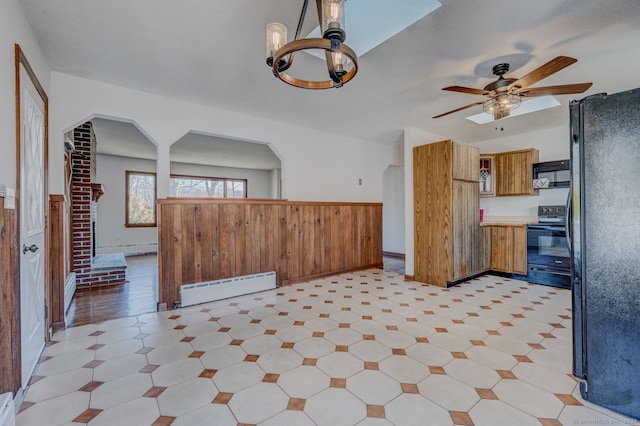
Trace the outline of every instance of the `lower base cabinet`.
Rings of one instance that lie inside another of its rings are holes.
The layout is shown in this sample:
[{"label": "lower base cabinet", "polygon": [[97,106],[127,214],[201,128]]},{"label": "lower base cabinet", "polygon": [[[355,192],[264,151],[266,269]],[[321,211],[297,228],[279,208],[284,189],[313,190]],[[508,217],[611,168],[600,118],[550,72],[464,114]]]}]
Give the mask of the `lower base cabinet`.
[{"label": "lower base cabinet", "polygon": [[484,255],[482,259],[483,266],[487,270],[510,273],[527,275],[527,265],[526,224],[484,224],[482,227],[482,251]]}]

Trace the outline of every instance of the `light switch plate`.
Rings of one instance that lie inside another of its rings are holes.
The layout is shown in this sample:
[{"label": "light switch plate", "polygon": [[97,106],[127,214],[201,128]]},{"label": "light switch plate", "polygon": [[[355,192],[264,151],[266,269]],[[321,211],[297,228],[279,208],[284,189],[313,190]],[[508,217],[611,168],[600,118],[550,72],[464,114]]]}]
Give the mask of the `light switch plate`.
[{"label": "light switch plate", "polygon": [[8,210],[14,210],[16,207],[15,193],[15,189],[13,188],[5,187],[4,192],[5,193],[4,198],[5,196],[4,203],[4,208]]}]

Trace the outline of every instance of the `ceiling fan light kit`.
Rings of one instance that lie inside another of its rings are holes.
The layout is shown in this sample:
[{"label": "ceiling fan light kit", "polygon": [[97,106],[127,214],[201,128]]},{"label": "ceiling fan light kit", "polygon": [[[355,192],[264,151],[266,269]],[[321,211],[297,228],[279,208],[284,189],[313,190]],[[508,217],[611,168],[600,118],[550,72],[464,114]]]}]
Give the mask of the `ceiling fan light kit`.
[{"label": "ceiling fan light kit", "polygon": [[487,100],[470,104],[433,117],[438,118],[478,105],[482,104],[484,112],[494,116],[495,121],[509,116],[512,110],[519,106],[523,98],[530,98],[551,95],[574,94],[583,93],[591,87],[592,82],[534,88],[528,87],[576,62],[576,59],[564,56],[559,56],[518,79],[503,77],[509,70],[509,64],[505,63],[498,64],[493,67],[493,74],[499,78],[483,88],[479,89],[456,86],[445,87],[441,90],[487,96]]},{"label": "ceiling fan light kit", "polygon": [[[275,76],[286,83],[296,87],[311,89],[323,89],[339,87],[351,80],[357,72],[358,66],[356,53],[345,44],[346,34],[344,27],[344,0],[316,0],[317,13],[322,33],[322,38],[311,38],[301,39],[300,34],[307,10],[309,0],[304,1],[293,42],[287,43],[287,31],[284,25],[277,23],[272,23],[267,26],[267,64],[272,70]],[[318,81],[306,80],[295,77],[285,72],[292,66],[295,54],[299,50],[320,49],[325,51],[326,63],[329,79]]]}]

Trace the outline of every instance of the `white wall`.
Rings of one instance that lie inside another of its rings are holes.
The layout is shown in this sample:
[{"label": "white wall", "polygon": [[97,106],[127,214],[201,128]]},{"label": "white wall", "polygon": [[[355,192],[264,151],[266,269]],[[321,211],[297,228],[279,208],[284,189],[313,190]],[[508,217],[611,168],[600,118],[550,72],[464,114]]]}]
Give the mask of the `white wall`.
[{"label": "white wall", "polygon": [[127,255],[157,252],[157,228],[125,228],[125,192],[126,186],[125,171],[156,172],[156,162],[152,160],[145,160],[123,157],[104,155],[97,155],[96,160],[96,181],[104,186],[105,192],[98,202],[97,209],[96,240],[96,247],[97,253],[108,253],[121,252]]},{"label": "white wall", "polygon": [[[520,135],[503,137],[477,143],[472,145],[479,147],[481,153],[491,153],[530,148],[535,148],[539,150],[539,161],[548,161],[566,159],[570,157],[569,147],[570,141],[569,123],[567,118],[567,124],[563,126]],[[480,208],[485,209],[484,216],[506,216],[510,217],[521,216],[533,217],[537,216],[537,205],[560,205],[565,204],[569,189],[563,188],[556,189],[541,189],[538,196],[489,197],[480,199]]]},{"label": "white wall", "polygon": [[404,167],[390,165],[385,171],[382,176],[383,208],[383,251],[395,253],[405,253],[405,192],[404,171]]},{"label": "white wall", "polygon": [[[282,197],[292,200],[349,201],[381,202],[382,198],[381,175],[393,158],[394,150],[392,146],[371,143],[360,140],[203,106],[59,73],[53,71],[51,78],[53,97],[56,101],[56,108],[52,110],[50,125],[50,138],[54,151],[50,167],[53,178],[51,191],[61,193],[63,189],[63,170],[62,148],[64,132],[95,116],[133,120],[158,148],[158,195],[161,199],[169,193],[170,145],[190,131],[248,141],[268,143],[282,161]],[[357,184],[361,177],[363,185]]]},{"label": "white wall", "polygon": [[[38,45],[18,0],[2,0],[0,16],[0,146],[2,154],[0,158],[0,184],[12,188],[16,188],[16,161],[15,100],[14,43],[19,44],[46,93],[50,98],[50,70]],[[58,179],[63,180],[62,173]]]},{"label": "white wall", "polygon": [[[97,182],[102,184],[105,189],[105,193],[98,202],[96,238],[97,238],[97,253],[109,253],[120,252],[130,255],[157,252],[157,228],[147,228],[125,227],[125,171],[156,172],[156,162],[152,160],[146,160],[124,157],[105,155],[97,155]],[[248,180],[248,196],[255,198],[272,198],[271,187],[271,171],[218,167],[179,163],[171,163],[171,173],[189,175],[239,178]]]}]

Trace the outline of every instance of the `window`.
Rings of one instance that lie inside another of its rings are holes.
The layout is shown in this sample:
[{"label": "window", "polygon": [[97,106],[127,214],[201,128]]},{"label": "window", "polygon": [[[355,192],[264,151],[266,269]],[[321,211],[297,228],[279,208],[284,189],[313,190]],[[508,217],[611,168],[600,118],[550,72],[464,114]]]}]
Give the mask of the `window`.
[{"label": "window", "polygon": [[175,175],[171,175],[170,184],[170,190],[171,196],[178,197],[193,197],[216,198],[247,198],[247,179],[235,179],[206,177]]},{"label": "window", "polygon": [[126,173],[126,227],[156,227],[156,177],[155,173],[138,172],[128,171]]}]

